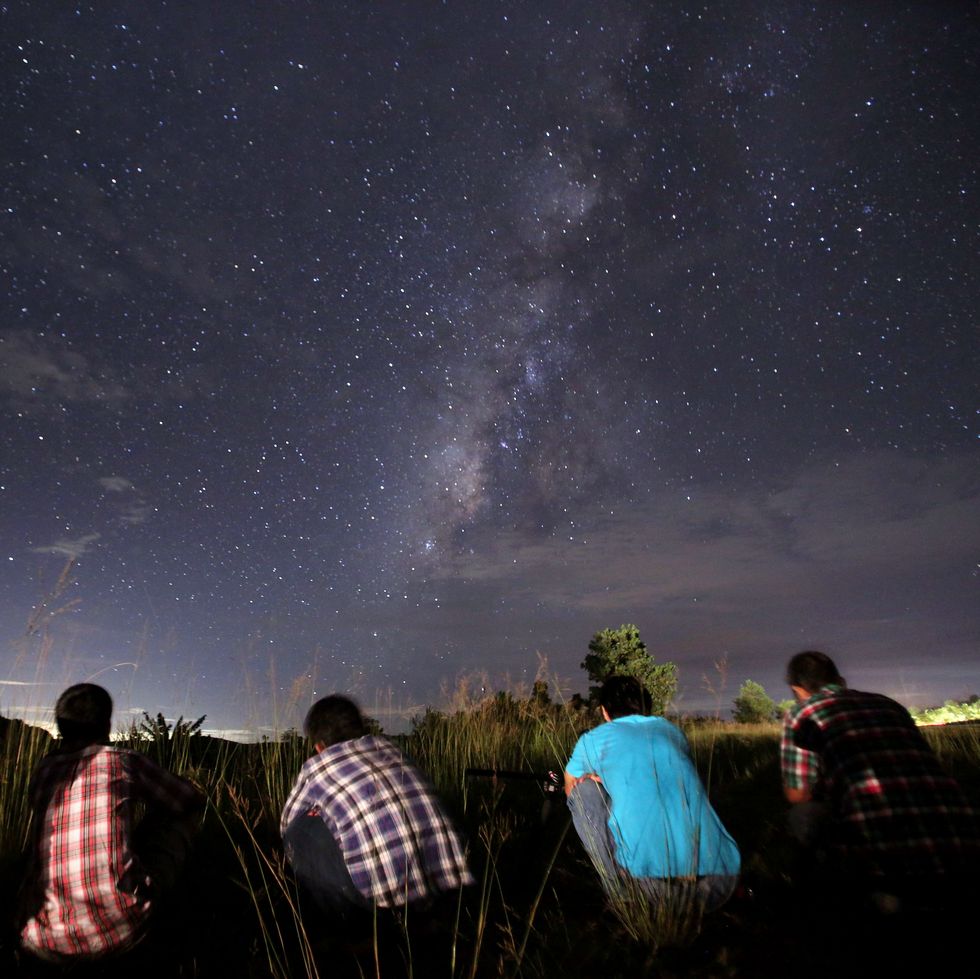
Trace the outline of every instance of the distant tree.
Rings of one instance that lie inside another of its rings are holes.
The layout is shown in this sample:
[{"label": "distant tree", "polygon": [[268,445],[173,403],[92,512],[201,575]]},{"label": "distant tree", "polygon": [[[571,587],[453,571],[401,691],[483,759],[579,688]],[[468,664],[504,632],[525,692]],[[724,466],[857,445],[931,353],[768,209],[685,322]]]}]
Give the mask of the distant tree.
[{"label": "distant tree", "polygon": [[651,696],[653,714],[663,714],[673,697],[677,684],[677,667],[672,661],[657,665],[640,637],[638,628],[631,624],[625,624],[616,629],[607,629],[596,633],[588,645],[590,651],[581,664],[594,685],[590,689],[590,698],[595,699],[603,682],[610,676],[617,675],[634,677],[641,682]]},{"label": "distant tree", "polygon": [[365,714],[363,714],[365,724],[368,734],[373,735],[380,736],[384,734],[383,726],[377,719]]},{"label": "distant tree", "polygon": [[776,703],[766,692],[762,685],[752,680],[746,680],[741,686],[739,693],[734,702],[733,719],[739,723],[761,723],[775,719],[777,711]]},{"label": "distant tree", "polygon": [[536,679],[533,684],[530,700],[534,705],[542,708],[551,705],[551,699],[547,681]]},{"label": "distant tree", "polygon": [[777,717],[780,717],[793,707],[798,702],[792,698],[776,701],[776,711]]}]

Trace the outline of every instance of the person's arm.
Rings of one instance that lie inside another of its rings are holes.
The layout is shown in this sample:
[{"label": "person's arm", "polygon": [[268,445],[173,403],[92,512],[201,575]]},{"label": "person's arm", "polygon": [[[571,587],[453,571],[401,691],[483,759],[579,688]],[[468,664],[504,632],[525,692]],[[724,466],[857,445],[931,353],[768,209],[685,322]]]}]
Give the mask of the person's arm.
[{"label": "person's arm", "polygon": [[796,730],[799,724],[799,707],[789,710],[784,720],[780,746],[780,761],[784,798],[792,805],[810,802],[814,797],[814,791],[821,778],[821,766],[819,753],[797,746]]},{"label": "person's arm", "polygon": [[49,768],[43,760],[33,773],[28,789],[28,797],[31,810],[27,851],[23,859],[23,873],[16,897],[14,919],[17,930],[21,930],[41,909],[44,903],[45,881],[41,870],[43,863],[42,853],[45,815],[52,793],[50,776],[46,777]]},{"label": "person's arm", "polygon": [[138,797],[153,809],[160,809],[168,811],[175,817],[188,816],[199,812],[205,808],[207,798],[190,780],[176,775],[156,763],[140,752],[128,751],[125,762],[131,773],[138,792]]},{"label": "person's arm", "polygon": [[323,794],[323,790],[316,775],[315,766],[311,766],[312,759],[308,759],[299,772],[288,795],[280,817],[280,833],[284,836],[289,826],[294,819],[309,812],[314,809],[319,809]]},{"label": "person's arm", "polygon": [[587,778],[602,784],[602,777],[594,770],[597,766],[597,760],[593,757],[595,752],[590,749],[591,743],[589,733],[580,737],[573,750],[564,772],[564,790],[567,798],[575,786]]}]

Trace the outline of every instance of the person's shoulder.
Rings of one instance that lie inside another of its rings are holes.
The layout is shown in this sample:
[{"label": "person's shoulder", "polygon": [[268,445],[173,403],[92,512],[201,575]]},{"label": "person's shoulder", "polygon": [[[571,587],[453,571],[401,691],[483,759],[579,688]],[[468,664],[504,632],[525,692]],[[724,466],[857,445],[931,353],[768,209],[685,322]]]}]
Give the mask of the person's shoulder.
[{"label": "person's shoulder", "polygon": [[638,739],[644,740],[655,736],[673,726],[662,717],[635,714],[615,718],[593,729],[583,737],[591,736],[592,741],[603,744],[613,742],[631,743]]},{"label": "person's shoulder", "polygon": [[821,726],[833,727],[842,726],[850,727],[858,724],[868,727],[884,723],[897,727],[914,725],[911,715],[901,704],[884,694],[869,692],[838,685],[826,685],[800,704],[792,721],[797,724],[809,719]]},{"label": "person's shoulder", "polygon": [[817,712],[829,706],[855,701],[855,693],[861,697],[860,693],[838,684],[828,684],[821,687],[804,700],[796,703],[788,712],[798,717],[805,716]]},{"label": "person's shoulder", "polygon": [[653,743],[661,750],[689,753],[690,747],[687,736],[679,724],[661,715],[642,716],[636,715],[633,729],[637,737]]},{"label": "person's shoulder", "polygon": [[574,746],[573,753],[580,752],[599,741],[605,738],[611,730],[611,722],[603,722],[603,723],[580,734]]},{"label": "person's shoulder", "polygon": [[803,700],[797,700],[786,710],[783,720],[784,732],[796,730],[808,722],[822,723],[829,716],[837,712],[842,702],[840,695],[845,692],[845,688],[835,685],[827,685],[822,687]]},{"label": "person's shoulder", "polygon": [[401,752],[393,743],[383,736],[370,734],[356,738],[338,742],[328,746],[306,763],[312,768],[322,770],[364,758],[401,758]]},{"label": "person's shoulder", "polygon": [[885,711],[894,711],[907,713],[906,709],[896,701],[883,694],[837,685],[829,685],[822,688],[803,704],[819,708],[830,705],[843,711],[875,709]]},{"label": "person's shoulder", "polygon": [[854,702],[860,704],[866,709],[873,710],[882,715],[888,715],[897,723],[905,723],[915,727],[915,722],[907,708],[899,702],[884,694],[854,691]]},{"label": "person's shoulder", "polygon": [[382,764],[388,764],[420,773],[415,760],[408,755],[394,742],[383,735],[367,735],[357,740],[357,749],[360,754],[369,756]]},{"label": "person's shoulder", "polygon": [[783,724],[791,727],[799,717],[805,705],[805,701],[794,700],[785,710],[783,716]]},{"label": "person's shoulder", "polygon": [[386,750],[399,751],[396,744],[383,734],[368,734],[354,740],[361,744],[379,750]]},{"label": "person's shoulder", "polygon": [[866,700],[870,703],[874,703],[890,709],[906,710],[906,708],[892,697],[882,693],[854,690],[856,691],[848,691],[857,699],[861,699]]},{"label": "person's shoulder", "polygon": [[649,715],[633,714],[614,719],[611,723],[618,726],[619,730],[656,731],[672,731],[679,730],[676,725],[666,718],[660,715]]},{"label": "person's shoulder", "polygon": [[398,752],[396,745],[383,735],[373,734],[366,734],[359,737],[337,743],[326,750],[330,751],[335,748],[340,749],[338,753],[351,753]]},{"label": "person's shoulder", "polygon": [[109,750],[109,746],[101,743],[88,744],[81,747],[72,747],[67,749],[59,743],[41,760],[38,767],[54,768],[73,765],[82,759],[93,757]]}]

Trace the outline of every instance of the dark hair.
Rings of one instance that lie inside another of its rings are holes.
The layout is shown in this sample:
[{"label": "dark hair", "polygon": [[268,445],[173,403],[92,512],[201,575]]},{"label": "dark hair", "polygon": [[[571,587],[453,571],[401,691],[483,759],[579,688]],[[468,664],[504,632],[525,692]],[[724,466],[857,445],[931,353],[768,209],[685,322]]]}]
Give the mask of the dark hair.
[{"label": "dark hair", "polygon": [[59,697],[55,707],[55,717],[57,726],[62,739],[95,743],[108,740],[110,732],[113,703],[110,695],[103,687],[89,683],[80,683],[67,688]]},{"label": "dark hair", "polygon": [[812,694],[827,684],[844,685],[845,681],[840,675],[832,659],[827,655],[818,651],[803,651],[793,656],[787,665],[786,681],[791,686],[797,686]]},{"label": "dark hair", "polygon": [[309,709],[304,722],[304,732],[311,742],[328,746],[344,741],[362,737],[367,733],[367,726],[358,706],[348,698],[340,695],[331,695],[318,701]]},{"label": "dark hair", "polygon": [[650,695],[643,685],[635,677],[615,675],[607,678],[602,685],[599,692],[599,704],[604,707],[611,718],[615,718],[637,714],[644,715],[650,714],[652,706]]}]

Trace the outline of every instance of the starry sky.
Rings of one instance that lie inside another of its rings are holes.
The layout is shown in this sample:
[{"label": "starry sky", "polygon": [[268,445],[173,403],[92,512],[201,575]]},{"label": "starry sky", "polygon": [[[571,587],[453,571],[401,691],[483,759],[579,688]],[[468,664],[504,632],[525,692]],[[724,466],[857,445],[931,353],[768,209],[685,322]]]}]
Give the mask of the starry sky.
[{"label": "starry sky", "polygon": [[50,705],[64,684],[94,677],[115,695],[121,720],[144,709],[250,732],[296,723],[313,696],[346,689],[379,714],[440,702],[463,676],[484,687],[529,685],[540,669],[568,693],[588,687],[580,664],[594,631],[634,621],[656,659],[678,663],[681,711],[725,710],[747,677],[782,698],[785,659],[803,647],[827,649],[851,682],[920,706],[980,691],[980,481],[977,317],[980,14],[970,3],[421,2],[19,3],[0,7],[2,145],[0,376],[0,712],[24,715]]}]

